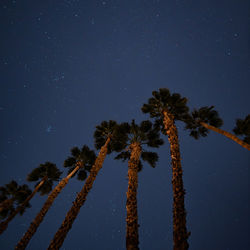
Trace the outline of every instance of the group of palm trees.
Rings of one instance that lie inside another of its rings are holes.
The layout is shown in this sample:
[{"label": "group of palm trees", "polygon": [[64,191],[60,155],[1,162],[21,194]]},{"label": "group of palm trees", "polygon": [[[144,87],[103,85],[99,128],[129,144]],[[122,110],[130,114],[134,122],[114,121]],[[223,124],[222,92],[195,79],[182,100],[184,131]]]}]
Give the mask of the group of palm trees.
[{"label": "group of palm trees", "polygon": [[[152,92],[152,97],[142,107],[142,113],[149,113],[154,122],[146,120],[137,125],[133,119],[130,123],[118,123],[114,121],[104,121],[97,126],[94,134],[95,148],[99,151],[98,155],[85,144],[81,149],[75,147],[71,149],[71,155],[64,162],[64,167],[68,168],[68,175],[60,180],[61,173],[54,163],[47,162],[32,171],[28,176],[27,180],[36,182],[33,192],[25,185],[19,186],[14,180],[0,188],[0,215],[1,219],[0,228],[0,234],[7,229],[8,224],[18,213],[22,214],[26,208],[30,206],[29,202],[36,193],[43,195],[49,194],[45,203],[30,225],[26,232],[16,245],[15,249],[25,249],[34,234],[51,206],[53,202],[72,177],[76,176],[80,180],[85,180],[82,190],[78,194],[60,227],[51,241],[48,249],[59,249],[62,245],[78,214],[85,202],[98,173],[102,167],[107,154],[117,152],[115,159],[128,160],[128,186],[126,208],[127,212],[126,223],[126,249],[131,250],[139,249],[138,217],[137,204],[138,173],[142,168],[142,160],[155,167],[158,157],[157,153],[146,151],[150,147],[157,148],[165,143],[160,137],[160,132],[167,137],[170,144],[170,148],[172,171],[173,203],[173,250],[188,250],[188,238],[190,234],[187,229],[186,222],[186,214],[184,200],[185,191],[183,183],[180,151],[177,128],[175,124],[177,120],[185,122],[185,129],[189,130],[191,136],[197,139],[201,136],[207,136],[209,129],[219,133],[233,140],[246,149],[250,150],[250,114],[244,120],[238,119],[233,130],[234,134],[246,136],[242,140],[230,133],[220,129],[223,123],[214,107],[203,107],[190,113],[187,104],[187,99],[176,93],[171,94],[167,88],[162,88]],[[61,180],[53,190],[53,182]]]}]

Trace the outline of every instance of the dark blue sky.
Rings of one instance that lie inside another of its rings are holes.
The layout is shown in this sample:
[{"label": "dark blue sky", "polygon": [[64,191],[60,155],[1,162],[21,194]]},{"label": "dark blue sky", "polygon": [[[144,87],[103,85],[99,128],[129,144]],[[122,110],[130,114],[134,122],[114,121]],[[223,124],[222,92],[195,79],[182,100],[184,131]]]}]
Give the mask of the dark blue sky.
[{"label": "dark blue sky", "polygon": [[[31,170],[46,161],[54,162],[61,169],[71,147],[86,144],[93,149],[93,131],[102,120],[130,121],[134,118],[138,122],[149,118],[139,110],[154,91],[161,87],[165,87],[188,98],[190,109],[213,104],[224,121],[223,130],[232,131],[236,118],[243,118],[249,113],[250,71],[249,34],[250,20],[250,2],[243,0],[200,1],[188,0],[108,0],[102,1],[88,0],[20,1],[2,0],[0,4],[0,29],[1,33],[0,48],[0,165],[0,186],[15,178],[22,185]],[[197,141],[189,137],[182,124],[177,121],[184,173],[184,184],[186,191],[187,226],[191,233],[189,240],[190,250],[247,250],[250,244],[249,174],[250,156],[248,151],[223,136],[211,132],[208,137]],[[67,250],[120,250],[125,249],[125,208],[127,184],[127,164],[112,160],[115,155],[110,155],[105,161],[102,169],[87,200],[62,247]],[[170,156],[167,138],[163,139],[167,142],[158,150],[160,159],[155,170],[146,165],[139,175],[138,206],[140,229],[140,250],[160,250],[172,248],[172,194]],[[53,205],[27,249],[45,250],[83,184],[73,178]],[[7,230],[0,238],[1,249],[12,249],[26,230],[47,197],[36,196],[31,202],[32,208],[11,222]]]}]

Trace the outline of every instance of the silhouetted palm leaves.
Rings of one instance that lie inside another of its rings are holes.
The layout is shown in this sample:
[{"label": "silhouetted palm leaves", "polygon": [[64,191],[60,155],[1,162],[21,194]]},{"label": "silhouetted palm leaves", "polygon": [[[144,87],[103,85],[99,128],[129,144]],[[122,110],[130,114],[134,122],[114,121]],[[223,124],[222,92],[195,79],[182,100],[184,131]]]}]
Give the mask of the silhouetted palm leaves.
[{"label": "silhouetted palm leaves", "polygon": [[175,120],[183,120],[188,112],[188,108],[186,104],[187,102],[187,98],[183,98],[180,94],[176,93],[171,94],[169,90],[165,88],[160,88],[158,92],[157,91],[153,91],[152,93],[153,97],[149,98],[148,103],[143,105],[142,110],[143,113],[149,113],[151,118],[157,118],[157,124],[163,126],[159,121],[163,121],[163,111],[167,111],[172,114]]},{"label": "silhouetted palm leaves", "polygon": [[[12,213],[18,205],[22,204],[26,199],[32,192],[26,184],[22,185],[18,185],[16,181],[12,181],[4,186],[0,187],[0,219],[4,219]],[[24,209],[20,210],[19,214],[23,214],[25,208],[24,206]],[[30,207],[29,203],[28,205],[27,203],[26,207]]]},{"label": "silhouetted palm leaves", "polygon": [[[142,121],[139,125],[135,124],[135,120],[132,120],[131,124],[125,123],[124,122],[121,126],[121,130],[124,138],[127,137],[127,141],[125,145],[124,144],[124,148],[127,147],[127,150],[120,153],[114,158],[117,159],[121,159],[124,163],[124,161],[129,160],[130,156],[129,145],[130,145],[135,142],[137,142],[141,145],[146,145],[149,147],[153,147],[157,148],[164,143],[163,142],[163,141],[160,137],[158,130],[154,128],[152,123],[149,121]],[[155,167],[155,165],[158,159],[158,157],[157,153],[153,152],[147,152],[147,151],[143,149],[141,153],[141,158],[148,163],[151,167]],[[140,168],[138,169],[141,169],[143,165],[142,164],[140,160],[139,162]]]},{"label": "silhouetted palm leaves", "polygon": [[245,142],[249,144],[250,144],[250,115],[247,115],[244,120],[240,119],[237,119],[236,122],[236,126],[233,130],[233,131],[236,135],[245,136],[243,140]]},{"label": "silhouetted palm leaves", "polygon": [[191,130],[190,131],[190,136],[195,137],[193,138],[197,139],[202,136],[203,137],[207,136],[209,132],[209,130],[200,123],[203,122],[211,125],[218,128],[222,126],[223,122],[218,113],[216,110],[213,110],[214,106],[209,106],[211,107],[203,107],[199,109],[194,109],[191,114],[188,114],[185,118],[185,122],[186,124],[185,129]]},{"label": "silhouetted palm leaves", "polygon": [[84,145],[80,150],[77,146],[71,149],[71,155],[73,156],[68,157],[64,162],[64,167],[68,168],[68,174],[69,174],[75,169],[76,165],[80,168],[77,172],[77,179],[83,181],[81,180],[85,180],[87,176],[87,171],[91,171],[90,170],[96,158],[95,152],[92,150],[90,150],[88,146]]},{"label": "silhouetted palm leaves", "polygon": [[108,149],[107,154],[109,154],[113,152],[114,151],[118,152],[125,148],[126,136],[123,132],[123,128],[118,125],[115,121],[111,120],[109,121],[103,121],[100,125],[96,126],[96,129],[94,133],[95,145],[95,147],[98,151],[104,145],[108,138],[112,138],[111,139],[108,145]]},{"label": "silhouetted palm leaves", "polygon": [[63,172],[59,171],[55,164],[54,164],[50,162],[45,162],[44,164],[40,164],[39,167],[35,168],[27,177],[27,181],[32,182],[38,182],[35,184],[35,188],[37,186],[44,180],[44,182],[38,190],[41,196],[42,195],[48,194],[52,189],[53,185],[53,182],[58,181],[59,181],[60,176],[62,173]]}]

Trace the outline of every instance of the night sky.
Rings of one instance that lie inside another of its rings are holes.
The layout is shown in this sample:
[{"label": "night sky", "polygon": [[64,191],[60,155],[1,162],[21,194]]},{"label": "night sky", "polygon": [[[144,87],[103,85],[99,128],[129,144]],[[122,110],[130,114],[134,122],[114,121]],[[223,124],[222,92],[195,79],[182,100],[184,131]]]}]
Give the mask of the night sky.
[{"label": "night sky", "polygon": [[[57,0],[49,1],[15,0],[0,0],[0,137],[0,182],[1,186],[14,179],[20,184],[26,183],[26,175],[41,163],[48,161],[54,162],[66,175],[67,171],[63,167],[63,161],[69,156],[71,147],[87,144],[90,148],[94,148],[93,134],[96,126],[104,120],[115,120],[119,122],[129,122],[134,119],[138,122],[148,119],[148,115],[142,114],[141,107],[151,96],[152,91],[163,87],[187,97],[189,108],[214,105],[224,122],[223,129],[231,132],[235,125],[235,118],[244,118],[249,113],[250,71],[249,31],[250,25],[250,2],[246,0],[213,0],[207,1],[189,0]],[[250,155],[247,150],[219,134],[210,131],[208,136],[197,141],[189,136],[182,123],[177,122],[184,173],[185,201],[187,213],[187,226],[191,234],[189,240],[190,250],[247,250],[250,245],[249,173]],[[116,154],[111,154],[106,159],[86,202],[65,241],[61,249],[72,250],[125,250],[127,163],[113,160]],[[163,136],[165,143],[158,151],[160,160],[154,170],[145,163],[143,171],[139,173],[138,204],[140,250],[159,250],[172,249],[172,197],[170,151],[167,138]],[[34,250],[46,249],[83,185],[80,181],[73,178],[55,201],[27,248]],[[31,202],[32,208],[28,209],[23,216],[16,216],[0,239],[0,250],[13,249],[47,198],[37,195]]]}]

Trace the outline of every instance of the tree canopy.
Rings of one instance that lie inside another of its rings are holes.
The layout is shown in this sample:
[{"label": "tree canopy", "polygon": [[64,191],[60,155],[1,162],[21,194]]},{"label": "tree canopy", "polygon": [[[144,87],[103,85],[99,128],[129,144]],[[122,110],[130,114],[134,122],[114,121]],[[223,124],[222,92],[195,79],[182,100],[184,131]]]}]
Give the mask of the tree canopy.
[{"label": "tree canopy", "polygon": [[250,144],[250,114],[246,116],[245,119],[237,119],[236,121],[236,125],[234,129],[233,128],[233,132],[237,135],[239,135],[244,136],[244,137],[243,141],[249,144]]},{"label": "tree canopy", "polygon": [[180,94],[176,93],[171,94],[169,90],[166,88],[160,88],[159,91],[153,91],[152,93],[153,97],[149,98],[147,104],[143,104],[142,108],[142,112],[145,113],[149,113],[151,118],[160,117],[162,117],[164,109],[168,111],[173,115],[175,120],[182,120],[184,115],[185,116],[189,109],[186,104],[187,102],[187,98],[181,96]]},{"label": "tree canopy", "polygon": [[56,166],[54,163],[48,162],[43,163],[45,164],[41,164],[30,173],[27,177],[27,181],[32,182],[37,182],[35,186],[37,186],[43,178],[44,180],[45,178],[45,183],[39,188],[38,192],[42,195],[48,194],[52,189],[53,183],[54,181],[58,181],[59,180],[62,173]]},{"label": "tree canopy", "polygon": [[203,126],[202,126],[201,122],[203,122],[213,126],[217,128],[221,127],[223,124],[223,122],[218,113],[215,109],[214,111],[214,106],[209,106],[211,107],[204,106],[206,107],[202,107],[199,109],[194,109],[190,114],[186,115],[184,121],[186,125],[185,124],[185,129],[190,130],[190,136],[194,137],[196,139],[207,136],[209,132],[209,130]]},{"label": "tree canopy", "polygon": [[[4,186],[0,187],[0,199],[1,207],[0,214],[0,218],[3,219],[10,215],[15,209],[18,205],[22,204],[26,199],[32,192],[26,184],[22,185],[18,185],[17,181],[12,180],[12,181]],[[24,209],[20,211],[20,214],[23,214],[24,210]],[[26,207],[30,207],[30,206],[29,202]]]},{"label": "tree canopy", "polygon": [[100,125],[96,126],[96,129],[94,133],[95,145],[96,149],[101,149],[101,148],[105,143],[108,138],[112,139],[108,145],[108,151],[107,153],[109,154],[114,151],[119,152],[126,146],[126,134],[122,133],[124,132],[122,127],[116,122],[112,120],[108,121],[103,121]]},{"label": "tree canopy", "polygon": [[[156,129],[150,121],[142,121],[139,126],[136,124],[134,120],[132,120],[131,124],[127,123],[125,123],[121,124],[121,129],[126,137],[127,137],[126,142],[126,144],[127,148],[116,156],[115,159],[120,159],[123,161],[127,160],[130,158],[130,154],[129,147],[133,142],[137,142],[141,145],[145,144],[149,147],[153,147],[158,148],[161,144],[162,146],[164,142],[160,137],[159,130]],[[142,148],[141,158],[148,163],[149,163],[150,166],[155,167],[158,157],[157,153],[153,152],[149,152],[145,150]],[[142,163],[140,160],[138,168],[140,171],[142,168]]]},{"label": "tree canopy", "polygon": [[80,168],[80,169],[77,173],[77,179],[80,180],[85,180],[87,176],[87,171],[91,171],[90,170],[95,161],[96,157],[96,155],[94,151],[89,149],[89,147],[85,145],[80,149],[77,147],[73,147],[71,150],[71,156],[67,158],[64,162],[64,167],[69,169],[68,172],[68,174],[72,172],[76,166],[77,162],[79,164]]}]

